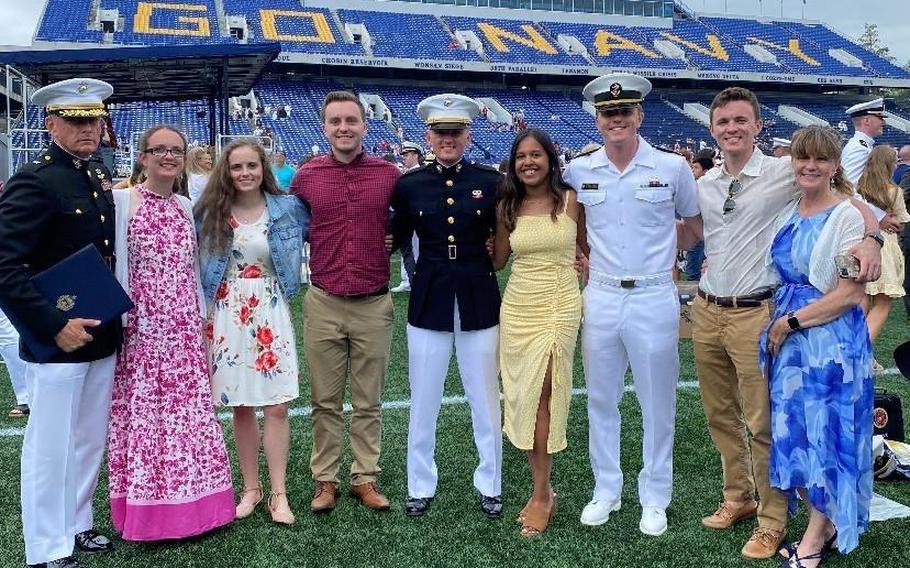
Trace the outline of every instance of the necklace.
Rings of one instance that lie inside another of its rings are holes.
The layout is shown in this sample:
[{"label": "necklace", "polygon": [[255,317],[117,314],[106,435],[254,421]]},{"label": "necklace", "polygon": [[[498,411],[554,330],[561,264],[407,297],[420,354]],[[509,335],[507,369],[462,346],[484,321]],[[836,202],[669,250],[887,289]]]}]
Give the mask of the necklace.
[{"label": "necklace", "polygon": [[260,219],[265,208],[265,204],[261,205],[257,205],[253,213],[246,211],[242,214],[240,214],[240,209],[233,207],[231,212],[233,217],[239,222],[245,225],[255,224]]}]

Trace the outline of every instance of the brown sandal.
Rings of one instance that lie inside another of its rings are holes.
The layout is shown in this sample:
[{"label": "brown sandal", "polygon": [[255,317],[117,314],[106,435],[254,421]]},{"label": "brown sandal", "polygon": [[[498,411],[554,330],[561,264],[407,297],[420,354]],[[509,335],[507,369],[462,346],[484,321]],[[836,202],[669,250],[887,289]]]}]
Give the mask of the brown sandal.
[{"label": "brown sandal", "polygon": [[280,511],[277,506],[273,505],[273,499],[276,500],[279,496],[288,494],[281,492],[270,492],[268,500],[268,506],[273,522],[280,524],[291,525],[295,523],[295,517],[288,506],[287,511]]},{"label": "brown sandal", "polygon": [[530,500],[522,509],[516,517],[516,523],[523,524],[528,512],[528,510],[530,507]]},{"label": "brown sandal", "polygon": [[21,418],[28,417],[30,412],[29,406],[26,404],[18,404],[11,409],[8,414],[8,417],[13,418]]},{"label": "brown sandal", "polygon": [[[256,507],[262,500],[263,494],[261,486],[257,486],[250,488],[245,488],[239,493],[240,501],[235,508],[235,519],[242,519],[250,516]],[[252,505],[246,505],[242,504],[243,498],[247,493],[251,493],[254,492],[258,492],[258,497]]]},{"label": "brown sandal", "polygon": [[527,512],[520,531],[521,536],[528,538],[539,536],[546,531],[556,512],[557,508],[557,496],[553,492],[551,501],[551,505],[548,510],[543,508],[531,507],[527,507]]}]

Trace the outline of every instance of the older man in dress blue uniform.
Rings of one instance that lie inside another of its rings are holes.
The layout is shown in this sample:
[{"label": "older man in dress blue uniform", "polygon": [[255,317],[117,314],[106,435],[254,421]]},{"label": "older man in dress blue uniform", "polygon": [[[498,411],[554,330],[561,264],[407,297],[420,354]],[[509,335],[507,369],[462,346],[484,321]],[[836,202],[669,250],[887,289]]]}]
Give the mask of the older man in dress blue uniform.
[{"label": "older man in dress blue uniform", "polygon": [[26,344],[20,342],[20,352],[25,363],[30,415],[23,442],[21,461],[21,506],[27,564],[50,568],[77,568],[83,565],[71,556],[75,548],[83,552],[105,552],[113,550],[109,539],[93,530],[92,501],[106,441],[115,358],[121,340],[120,319],[110,324],[79,318],[72,319],[38,292],[29,279],[91,243],[114,268],[114,209],[109,171],[94,155],[99,145],[105,113],[103,101],[113,93],[111,85],[98,80],[75,78],[47,86],[33,93],[32,104],[46,108],[45,124],[53,140],[46,152],[14,174],[0,198],[0,306],[20,332],[24,329],[39,340],[55,343],[62,351],[47,363],[38,363]]},{"label": "older man in dress blue uniform", "polygon": [[574,159],[566,170],[565,179],[578,193],[578,201],[583,205],[590,263],[588,284],[583,293],[582,349],[588,393],[590,455],[595,481],[593,500],[582,510],[581,523],[598,526],[608,520],[610,513],[619,509],[623,478],[620,468],[620,418],[618,406],[624,390],[624,376],[631,363],[635,390],[643,414],[643,467],[637,479],[642,512],[639,528],[645,534],[658,536],[667,529],[666,513],[672,494],[672,463],[676,392],[679,370],[678,343],[679,299],[671,274],[676,248],[676,215],[700,235],[701,223],[693,173],[682,156],[653,147],[637,134],[643,119],[641,103],[652,87],[649,81],[636,75],[617,73],[595,79],[584,88],[584,97],[596,107],[596,125],[604,140],[604,146]]},{"label": "older man in dress blue uniform", "polygon": [[407,456],[408,496],[404,511],[410,516],[422,516],[436,495],[438,475],[434,457],[437,420],[453,344],[465,393],[471,409],[474,437],[480,460],[473,479],[483,513],[494,518],[501,515],[501,486],[502,442],[497,360],[500,298],[496,277],[485,245],[495,226],[495,191],[501,175],[494,169],[464,161],[464,149],[471,141],[469,125],[481,109],[473,99],[451,93],[428,97],[418,105],[417,112],[429,127],[425,138],[436,156],[433,162],[400,176],[391,201],[394,209],[393,230],[397,245],[407,241],[415,231],[420,240],[420,252],[411,286],[408,320],[409,374],[411,401]]}]

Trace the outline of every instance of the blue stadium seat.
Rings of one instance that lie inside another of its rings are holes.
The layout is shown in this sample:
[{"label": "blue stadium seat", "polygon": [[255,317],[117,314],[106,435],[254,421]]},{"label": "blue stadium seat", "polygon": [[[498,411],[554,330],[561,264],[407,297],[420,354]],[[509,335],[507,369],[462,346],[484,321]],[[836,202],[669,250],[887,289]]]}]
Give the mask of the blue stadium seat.
[{"label": "blue stadium seat", "polygon": [[480,56],[472,50],[463,49],[446,30],[442,21],[431,15],[394,13],[339,9],[337,14],[344,23],[357,23],[365,25],[374,41],[372,49],[375,56],[436,60],[481,61]]},{"label": "blue stadium seat", "polygon": [[462,17],[444,16],[442,18],[453,32],[460,31],[473,31],[483,42],[487,58],[492,62],[527,64],[576,65],[588,65],[587,61],[579,54],[569,54],[562,52],[557,40],[543,27],[537,23],[511,20],[481,19]]}]

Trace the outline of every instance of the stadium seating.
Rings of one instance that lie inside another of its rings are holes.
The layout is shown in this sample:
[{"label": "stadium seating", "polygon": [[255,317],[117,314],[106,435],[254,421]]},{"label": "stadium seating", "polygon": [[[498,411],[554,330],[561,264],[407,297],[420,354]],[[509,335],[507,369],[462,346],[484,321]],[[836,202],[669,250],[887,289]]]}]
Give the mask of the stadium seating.
[{"label": "stadium seating", "polygon": [[542,24],[554,38],[564,34],[576,37],[587,48],[594,64],[605,66],[618,67],[678,69],[686,68],[686,63],[680,60],[667,58],[650,46],[638,29],[621,26],[597,26],[584,24],[548,21]]},{"label": "stadium seating", "polygon": [[360,44],[346,43],[344,34],[336,22],[332,12],[324,8],[307,7],[303,8],[298,0],[223,0],[226,14],[246,16],[252,40],[280,40],[285,51],[330,54],[366,55]]},{"label": "stadium seating", "polygon": [[472,31],[480,38],[484,45],[485,56],[492,62],[522,63],[527,64],[579,65],[588,65],[582,54],[566,54],[561,50],[557,41],[545,28],[535,23],[509,20],[480,19],[463,17],[443,16],[442,18],[452,31]]},{"label": "stadium seating", "polygon": [[443,23],[434,16],[421,14],[407,14],[339,9],[338,14],[343,23],[364,24],[369,32],[374,43],[372,47],[373,54],[378,57],[391,57],[436,60],[481,61],[480,57],[475,51],[463,49],[443,27]]},{"label": "stadium seating", "polygon": [[[34,38],[39,41],[60,42],[82,42],[99,43],[103,40],[101,31],[86,29],[86,22],[91,6],[91,0],[51,0],[47,4],[41,21]],[[84,15],[86,17],[74,17],[74,13]]]}]

